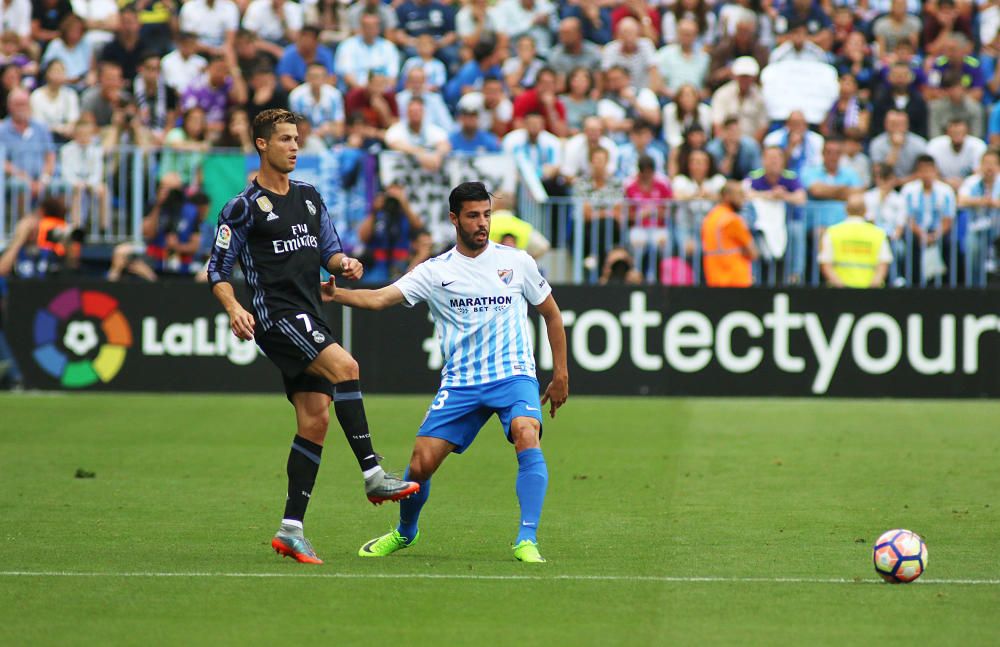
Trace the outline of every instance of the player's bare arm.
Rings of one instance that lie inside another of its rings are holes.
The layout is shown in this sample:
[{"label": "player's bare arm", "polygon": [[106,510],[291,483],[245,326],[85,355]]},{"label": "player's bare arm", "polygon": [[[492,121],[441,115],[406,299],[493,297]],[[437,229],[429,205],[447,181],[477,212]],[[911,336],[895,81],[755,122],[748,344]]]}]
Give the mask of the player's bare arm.
[{"label": "player's bare arm", "polygon": [[349,290],[336,288],[334,279],[332,276],[329,281],[322,286],[321,293],[324,301],[332,301],[350,307],[371,310],[382,310],[401,303],[404,301],[403,293],[392,284],[379,289],[359,289]]},{"label": "player's bare arm", "polygon": [[230,283],[224,281],[215,284],[211,289],[214,295],[224,308],[229,316],[231,329],[234,335],[243,340],[253,340],[255,321],[253,315],[241,306],[235,295],[233,287]]},{"label": "player's bare arm", "polygon": [[536,308],[546,322],[548,340],[552,351],[553,363],[553,376],[541,399],[541,405],[550,404],[550,417],[555,417],[556,410],[562,406],[567,400],[569,395],[569,380],[567,364],[567,344],[565,330],[561,313],[557,304],[551,294]]}]

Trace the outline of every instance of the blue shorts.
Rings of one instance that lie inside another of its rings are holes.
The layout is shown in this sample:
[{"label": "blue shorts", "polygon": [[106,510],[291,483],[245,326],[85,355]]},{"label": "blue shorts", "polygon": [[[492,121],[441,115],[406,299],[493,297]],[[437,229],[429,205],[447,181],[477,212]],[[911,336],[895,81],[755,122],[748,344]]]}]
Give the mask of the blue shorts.
[{"label": "blue shorts", "polygon": [[512,442],[510,435],[510,424],[515,417],[530,417],[542,422],[542,416],[538,380],[527,376],[515,376],[483,385],[444,387],[437,392],[416,435],[443,439],[457,446],[454,453],[462,453],[473,441],[481,429],[494,413],[498,415],[508,441]]}]

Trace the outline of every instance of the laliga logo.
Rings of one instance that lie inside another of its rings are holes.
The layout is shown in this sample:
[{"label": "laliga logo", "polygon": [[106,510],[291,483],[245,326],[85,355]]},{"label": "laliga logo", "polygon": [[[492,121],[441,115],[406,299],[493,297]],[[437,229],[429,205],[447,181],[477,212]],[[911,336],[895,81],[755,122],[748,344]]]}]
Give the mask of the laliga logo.
[{"label": "laliga logo", "polygon": [[99,382],[108,383],[118,374],[124,362],[127,350],[133,343],[132,332],[128,321],[118,308],[118,301],[106,293],[90,290],[83,291],[74,288],[60,292],[46,307],[36,313],[34,323],[34,359],[43,370],[67,388],[84,388]]}]

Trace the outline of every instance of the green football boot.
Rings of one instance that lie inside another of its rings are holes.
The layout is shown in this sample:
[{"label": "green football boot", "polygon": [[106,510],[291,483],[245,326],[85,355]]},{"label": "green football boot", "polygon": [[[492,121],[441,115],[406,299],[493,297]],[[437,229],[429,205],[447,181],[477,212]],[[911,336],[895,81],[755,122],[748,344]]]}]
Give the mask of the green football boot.
[{"label": "green football boot", "polygon": [[546,561],[540,554],[537,543],[528,539],[524,539],[513,547],[514,557],[519,561],[529,563],[545,563]]},{"label": "green football boot", "polygon": [[413,545],[419,539],[420,535],[419,530],[412,539],[404,537],[395,529],[389,533],[380,537],[371,540],[362,546],[359,550],[358,554],[362,557],[386,557],[397,551]]}]

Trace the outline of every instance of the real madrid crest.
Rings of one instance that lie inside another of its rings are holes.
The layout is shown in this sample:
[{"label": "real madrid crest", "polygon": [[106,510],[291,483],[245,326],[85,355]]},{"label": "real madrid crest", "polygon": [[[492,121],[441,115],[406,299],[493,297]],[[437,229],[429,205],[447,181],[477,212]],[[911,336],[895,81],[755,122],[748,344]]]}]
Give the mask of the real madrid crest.
[{"label": "real madrid crest", "polygon": [[311,215],[316,215],[316,208],[312,201],[307,199],[305,202],[308,210]]},{"label": "real madrid crest", "polygon": [[268,197],[262,196],[257,198],[256,202],[258,206],[263,212],[267,213],[273,211],[273,206]]}]

